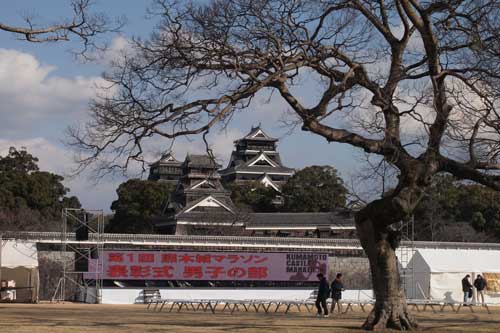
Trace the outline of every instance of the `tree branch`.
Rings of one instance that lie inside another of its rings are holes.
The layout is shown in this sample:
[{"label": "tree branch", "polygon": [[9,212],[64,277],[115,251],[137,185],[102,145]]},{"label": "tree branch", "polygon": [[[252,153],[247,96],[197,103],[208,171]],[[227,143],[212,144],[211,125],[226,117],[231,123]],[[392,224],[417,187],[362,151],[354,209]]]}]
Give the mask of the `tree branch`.
[{"label": "tree branch", "polygon": [[[441,157],[440,161],[442,170],[450,173],[459,179],[471,180],[496,190],[500,192],[500,175],[491,175],[483,173],[472,167],[466,164],[458,162],[446,157]],[[479,164],[475,166],[480,166]]]},{"label": "tree branch", "polygon": [[106,33],[119,31],[123,24],[122,20],[118,20],[114,26],[109,26],[109,19],[105,16],[101,14],[90,14],[91,0],[72,0],[73,18],[59,24],[55,24],[43,27],[35,27],[30,19],[26,19],[27,27],[15,26],[0,22],[0,30],[6,31],[22,37],[25,41],[36,43],[54,42],[63,41],[69,41],[72,36],[80,39],[83,43],[84,47],[80,54],[84,55],[89,49],[96,48],[100,48],[95,44],[94,40],[96,36]]}]

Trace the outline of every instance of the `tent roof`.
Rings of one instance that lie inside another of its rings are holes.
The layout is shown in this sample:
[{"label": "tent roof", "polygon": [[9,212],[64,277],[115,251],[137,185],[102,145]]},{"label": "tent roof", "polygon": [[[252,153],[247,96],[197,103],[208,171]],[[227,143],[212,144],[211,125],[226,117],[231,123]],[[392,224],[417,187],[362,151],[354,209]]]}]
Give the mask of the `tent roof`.
[{"label": "tent roof", "polygon": [[[417,263],[422,260],[427,264],[430,269],[430,272],[437,272],[470,273],[475,272],[479,273],[486,272],[500,272],[500,251],[496,250],[454,249],[418,249],[412,259]],[[416,267],[413,269],[417,270],[420,268]]]},{"label": "tent roof", "polygon": [[29,268],[33,268],[38,267],[38,261],[36,243],[30,242],[26,242],[5,240],[1,242],[1,267],[9,268],[24,267]]}]

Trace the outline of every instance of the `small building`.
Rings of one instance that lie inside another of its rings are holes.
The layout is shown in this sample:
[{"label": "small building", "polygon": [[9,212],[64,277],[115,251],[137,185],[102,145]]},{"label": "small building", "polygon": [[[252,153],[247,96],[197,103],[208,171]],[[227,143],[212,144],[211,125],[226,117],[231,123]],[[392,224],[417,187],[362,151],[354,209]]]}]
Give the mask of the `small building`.
[{"label": "small building", "polygon": [[162,156],[159,160],[155,162],[150,165],[150,170],[148,180],[157,181],[164,181],[169,182],[173,184],[177,184],[182,172],[181,168],[183,163],[177,160],[171,153],[169,153]]},{"label": "small building", "polygon": [[280,193],[281,186],[294,174],[294,169],[286,167],[282,164],[281,157],[277,150],[277,145],[278,139],[269,136],[259,127],[252,127],[251,131],[244,137],[234,142],[235,149],[232,153],[227,167],[220,171],[221,176],[224,183],[241,183],[258,181],[266,186],[270,186]]}]

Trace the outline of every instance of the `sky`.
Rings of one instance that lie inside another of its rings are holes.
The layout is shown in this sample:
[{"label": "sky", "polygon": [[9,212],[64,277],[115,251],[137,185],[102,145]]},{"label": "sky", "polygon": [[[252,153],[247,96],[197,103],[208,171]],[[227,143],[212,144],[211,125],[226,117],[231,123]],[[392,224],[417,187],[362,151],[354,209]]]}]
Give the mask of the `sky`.
[{"label": "sky", "polygon": [[[97,183],[86,174],[75,177],[69,177],[74,167],[73,154],[64,144],[68,139],[65,133],[67,127],[84,123],[88,116],[87,110],[89,101],[96,93],[96,88],[102,81],[101,74],[108,69],[109,60],[123,48],[130,37],[147,37],[156,21],[147,19],[146,12],[149,1],[125,0],[96,0],[92,10],[105,13],[111,17],[125,17],[126,23],[119,34],[108,34],[103,38],[109,43],[109,51],[101,55],[95,62],[84,62],[75,58],[71,51],[81,46],[76,42],[67,42],[44,44],[34,44],[19,40],[17,36],[0,31],[0,155],[4,155],[10,146],[26,147],[28,151],[39,158],[40,168],[66,176],[65,185],[80,199],[85,209],[102,209],[109,213],[111,202],[116,199],[116,187],[126,179],[141,176],[134,171],[123,177],[105,178]],[[212,131],[209,138],[216,154],[225,164],[229,158],[234,140],[246,134],[252,126],[260,125],[268,134],[280,139],[278,148],[285,166],[301,168],[311,165],[330,165],[336,167],[347,184],[356,173],[363,156],[360,150],[344,144],[330,143],[316,135],[296,129],[291,134],[280,120],[288,111],[286,104],[273,95],[262,94],[257,96],[250,107],[236,116],[226,130],[216,129]],[[18,0],[3,2],[0,14],[0,22],[12,25],[22,25],[24,16],[29,15],[42,24],[55,22],[71,15],[70,0]],[[200,137],[178,140],[173,147],[174,155],[181,161],[188,152],[199,153],[205,151]],[[305,85],[301,94],[306,98],[315,94],[314,85]],[[168,147],[170,143],[166,139],[163,146]]]}]

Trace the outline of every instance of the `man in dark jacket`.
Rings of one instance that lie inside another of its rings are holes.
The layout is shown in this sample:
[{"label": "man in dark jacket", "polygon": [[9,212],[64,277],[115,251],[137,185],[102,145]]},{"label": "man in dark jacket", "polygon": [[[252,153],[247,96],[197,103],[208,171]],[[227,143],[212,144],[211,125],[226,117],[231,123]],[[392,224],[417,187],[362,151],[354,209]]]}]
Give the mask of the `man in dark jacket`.
[{"label": "man in dark jacket", "polygon": [[344,288],[342,280],[342,274],[338,273],[335,278],[331,285],[331,292],[332,302],[331,306],[330,311],[333,317],[335,305],[337,304],[339,313],[342,313],[342,310],[340,301],[342,297],[342,291],[344,291]]},{"label": "man in dark jacket", "polygon": [[323,311],[324,317],[328,317],[328,310],[326,302],[328,297],[329,297],[330,291],[328,282],[325,277],[322,273],[317,274],[317,276],[319,280],[319,285],[317,297],[315,304],[318,312],[316,316],[321,317]]},{"label": "man in dark jacket", "polygon": [[486,289],[487,285],[487,283],[485,279],[484,279],[479,273],[474,282],[474,287],[475,287],[477,291],[477,296],[476,294],[477,300],[475,301],[479,302],[479,298],[481,295],[481,302],[484,306],[484,290]]},{"label": "man in dark jacket", "polygon": [[464,295],[464,306],[467,306],[468,300],[472,295],[472,289],[473,287],[470,281],[469,280],[470,276],[468,273],[462,280],[462,288]]}]

